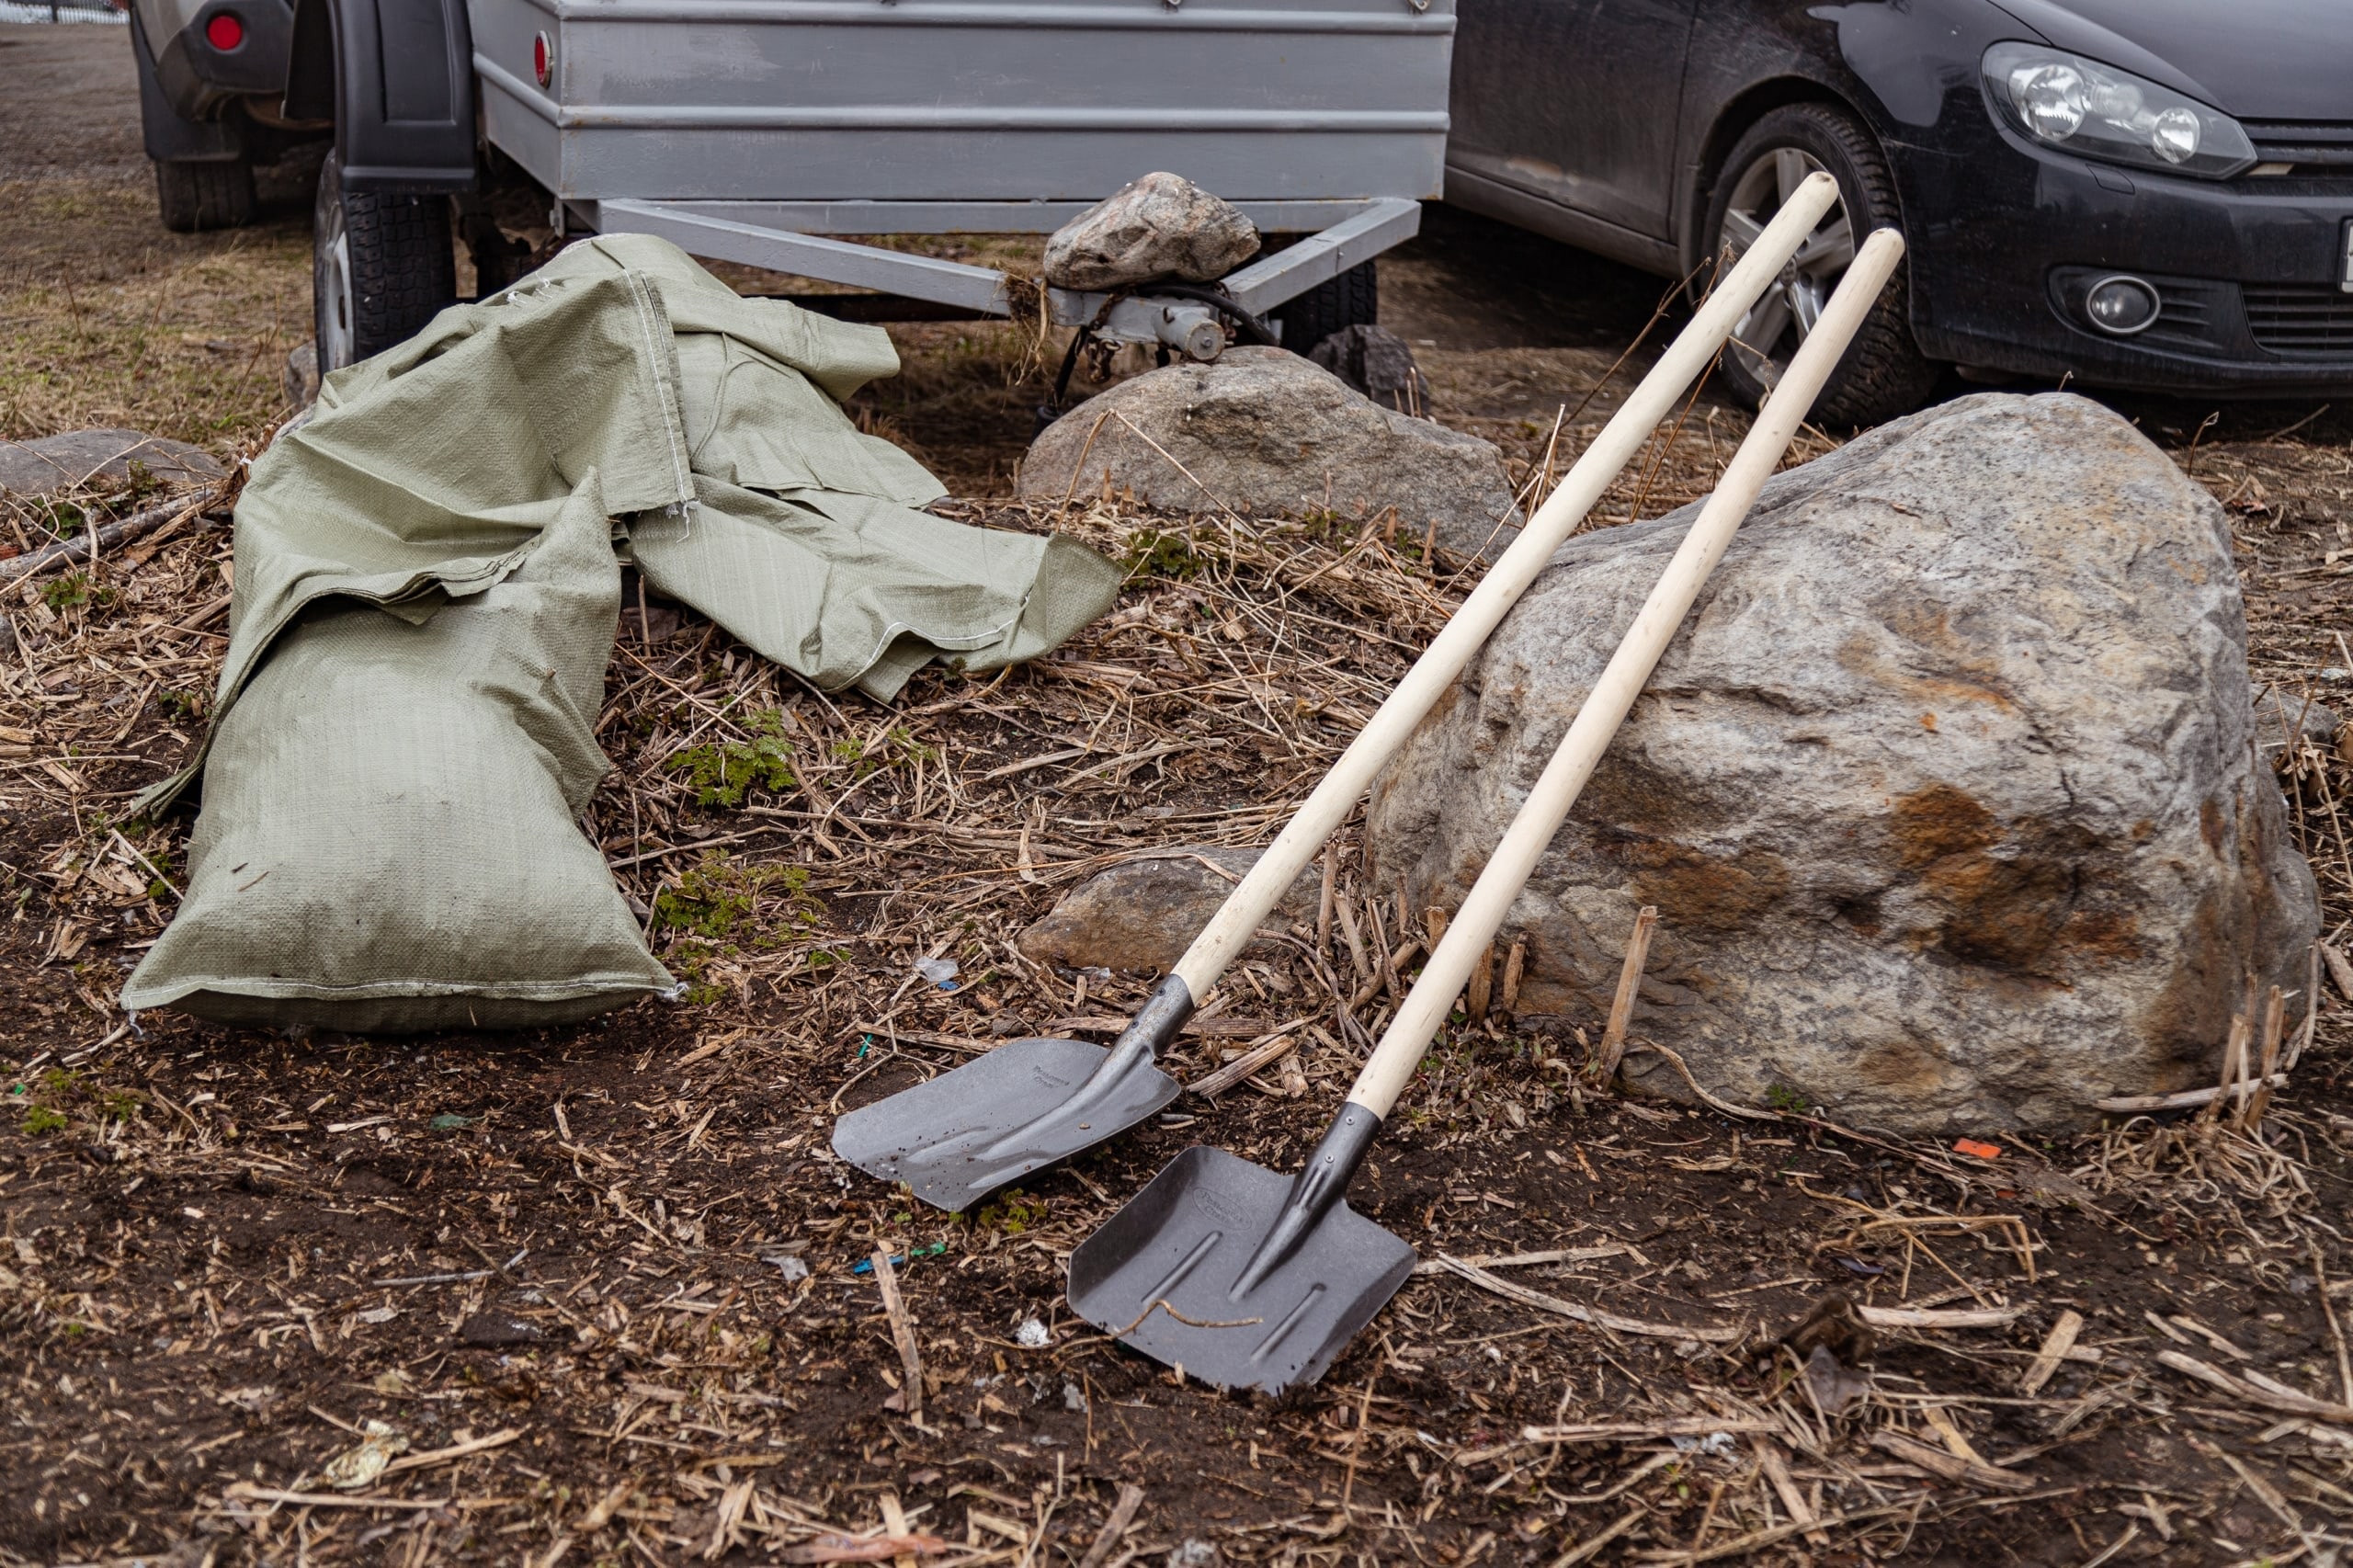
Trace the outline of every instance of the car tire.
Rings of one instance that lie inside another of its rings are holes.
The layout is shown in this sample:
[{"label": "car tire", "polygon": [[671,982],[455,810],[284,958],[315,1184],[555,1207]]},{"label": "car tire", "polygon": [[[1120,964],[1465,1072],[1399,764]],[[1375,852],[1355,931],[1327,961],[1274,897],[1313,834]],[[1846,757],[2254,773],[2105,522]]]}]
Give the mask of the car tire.
[{"label": "car tire", "polygon": [[[1750,127],[1725,159],[1710,200],[1703,232],[1711,256],[1736,254],[1804,174],[1824,168],[1837,180],[1841,199],[1788,270],[1736,328],[1718,374],[1752,407],[1761,403],[1811,323],[1804,307],[1818,306],[1843,275],[1859,237],[1882,227],[1901,228],[1902,217],[1892,175],[1871,132],[1844,110],[1824,104],[1802,103],[1773,109]],[[1874,425],[1913,411],[1930,397],[1941,370],[1920,352],[1908,325],[1908,278],[1901,267],[1872,309],[1813,406],[1814,420],[1841,427]]]},{"label": "car tire", "polygon": [[1304,358],[1327,337],[1352,325],[1376,324],[1378,315],[1378,281],[1375,263],[1368,259],[1268,311],[1268,319],[1280,323],[1283,347]]},{"label": "car tire", "polygon": [[168,231],[186,233],[242,227],[253,222],[256,203],[253,165],[246,158],[199,161],[155,161],[160,221]]},{"label": "car tire", "polygon": [[449,203],[445,197],[392,196],[342,189],[338,155],[330,153],[322,165],[314,210],[313,263],[314,312],[318,369],[322,377],[408,339],[456,300],[456,272]]}]

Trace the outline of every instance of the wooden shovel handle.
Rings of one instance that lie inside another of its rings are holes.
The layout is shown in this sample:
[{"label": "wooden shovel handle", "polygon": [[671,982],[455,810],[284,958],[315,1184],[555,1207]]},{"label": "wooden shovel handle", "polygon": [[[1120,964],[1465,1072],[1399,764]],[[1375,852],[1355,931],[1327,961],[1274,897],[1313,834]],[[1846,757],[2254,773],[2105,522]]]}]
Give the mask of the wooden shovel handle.
[{"label": "wooden shovel handle", "polygon": [[1654,430],[1837,199],[1836,181],[1824,172],[1809,176],[1697,310],[1694,316],[1449,621],[1174,968],[1199,1004],[1298,875],[1347,815],[1377,774],[1456,678],[1563,541],[1645,443]]},{"label": "wooden shovel handle", "polygon": [[1385,1119],[1488,943],[1574,803],[1764,483],[1777,468],[1804,417],[1900,260],[1904,246],[1899,232],[1882,228],[1866,241],[1654,587],[1350,1091],[1349,1100]]}]

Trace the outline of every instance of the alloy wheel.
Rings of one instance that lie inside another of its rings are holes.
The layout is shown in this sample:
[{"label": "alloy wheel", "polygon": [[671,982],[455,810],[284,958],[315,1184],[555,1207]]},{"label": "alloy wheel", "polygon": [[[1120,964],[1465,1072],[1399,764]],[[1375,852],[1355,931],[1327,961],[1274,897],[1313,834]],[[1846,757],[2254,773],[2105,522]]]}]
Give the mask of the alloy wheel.
[{"label": "alloy wheel", "polygon": [[[1731,351],[1761,385],[1771,388],[1813,326],[1830,295],[1854,258],[1856,247],[1851,221],[1843,193],[1770,287],[1733,328]],[[1808,176],[1825,168],[1818,158],[1798,147],[1766,149],[1736,176],[1722,221],[1721,243],[1734,257],[1745,252]]]}]

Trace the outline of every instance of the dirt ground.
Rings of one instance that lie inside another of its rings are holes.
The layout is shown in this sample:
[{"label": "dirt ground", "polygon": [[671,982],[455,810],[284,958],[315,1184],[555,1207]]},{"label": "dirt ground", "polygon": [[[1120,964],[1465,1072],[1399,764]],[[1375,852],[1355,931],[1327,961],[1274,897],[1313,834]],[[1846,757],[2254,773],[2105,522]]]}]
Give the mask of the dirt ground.
[{"label": "dirt ground", "polygon": [[[600,734],[617,765],[589,823],[689,998],[541,1034],[291,1038],[119,1011],[115,991],[170,915],[186,823],[131,820],[128,801],[186,756],[224,644],[229,535],[196,517],[102,566],[13,597],[0,665],[0,1562],[810,1562],[1429,1563],[2336,1564],[2353,1540],[2353,1033],[2333,1009],[2259,1124],[2145,1117],[2075,1142],[1980,1130],[1996,1158],[1830,1125],[1790,1105],[1740,1118],[1620,1099],[1582,1075],[1581,1019],[1490,1018],[1449,1029],[1352,1196],[1430,1261],[1319,1385],[1277,1403],[1206,1392],[1072,1320],[1060,1290],[1067,1253],[1180,1148],[1204,1140],[1280,1167],[1313,1142],[1391,1003],[1337,940],[1254,948],[1173,1064],[1189,1081],[1257,1041],[1293,1038],[1290,1055],[960,1220],[915,1207],[830,1156],[834,1117],[1004,1039],[1037,1030],[1108,1037],[1146,978],[1040,971],[1011,938],[1110,858],[1153,845],[1264,843],[1462,590],[1452,566],[1345,525],[1206,527],[1100,509],[1036,517],[1003,502],[1039,391],[1011,329],[926,326],[902,335],[908,372],[860,405],[950,480],[972,521],[1065,531],[1140,565],[1119,608],[1052,660],[985,683],[927,671],[893,707],[814,696],[690,617],[625,615]],[[307,334],[307,199],[299,168],[273,176],[269,220],[235,236],[168,236],[154,225],[119,31],[0,27],[0,211],[1,370],[0,437],[117,423],[244,451],[278,414],[278,363]],[[1496,438],[1526,473],[1572,460],[1625,379],[1594,389],[1653,315],[1654,280],[1442,210],[1383,271],[1385,319],[1417,346],[1443,420]],[[2259,673],[2299,702],[2346,689],[2353,411],[2118,401],[2231,509]],[[2353,918],[2345,756],[2306,747],[2288,779],[2335,943]],[[1746,422],[1707,397],[1602,508],[1645,516],[1705,490]],[[693,758],[749,760],[768,733],[791,757],[727,803],[699,798]],[[1403,946],[1400,914],[1353,879],[1352,828],[1335,863],[1357,926]],[[869,1259],[895,1262],[922,1370],[912,1383]],[[922,957],[959,962],[954,992],[914,981]],[[100,516],[153,495],[80,497]]]}]

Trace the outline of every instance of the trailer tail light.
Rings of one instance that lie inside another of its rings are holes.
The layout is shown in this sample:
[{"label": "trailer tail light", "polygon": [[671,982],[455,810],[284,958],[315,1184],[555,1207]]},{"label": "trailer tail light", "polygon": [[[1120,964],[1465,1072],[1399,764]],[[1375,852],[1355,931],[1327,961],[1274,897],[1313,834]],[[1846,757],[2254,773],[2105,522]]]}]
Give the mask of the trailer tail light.
[{"label": "trailer tail light", "polygon": [[245,38],[245,27],[240,16],[231,11],[222,11],[214,14],[206,23],[204,34],[206,40],[215,51],[225,53],[233,51],[241,47]]},{"label": "trailer tail light", "polygon": [[549,87],[551,80],[551,44],[547,32],[541,31],[535,34],[532,45],[532,62],[534,76],[542,88]]}]

